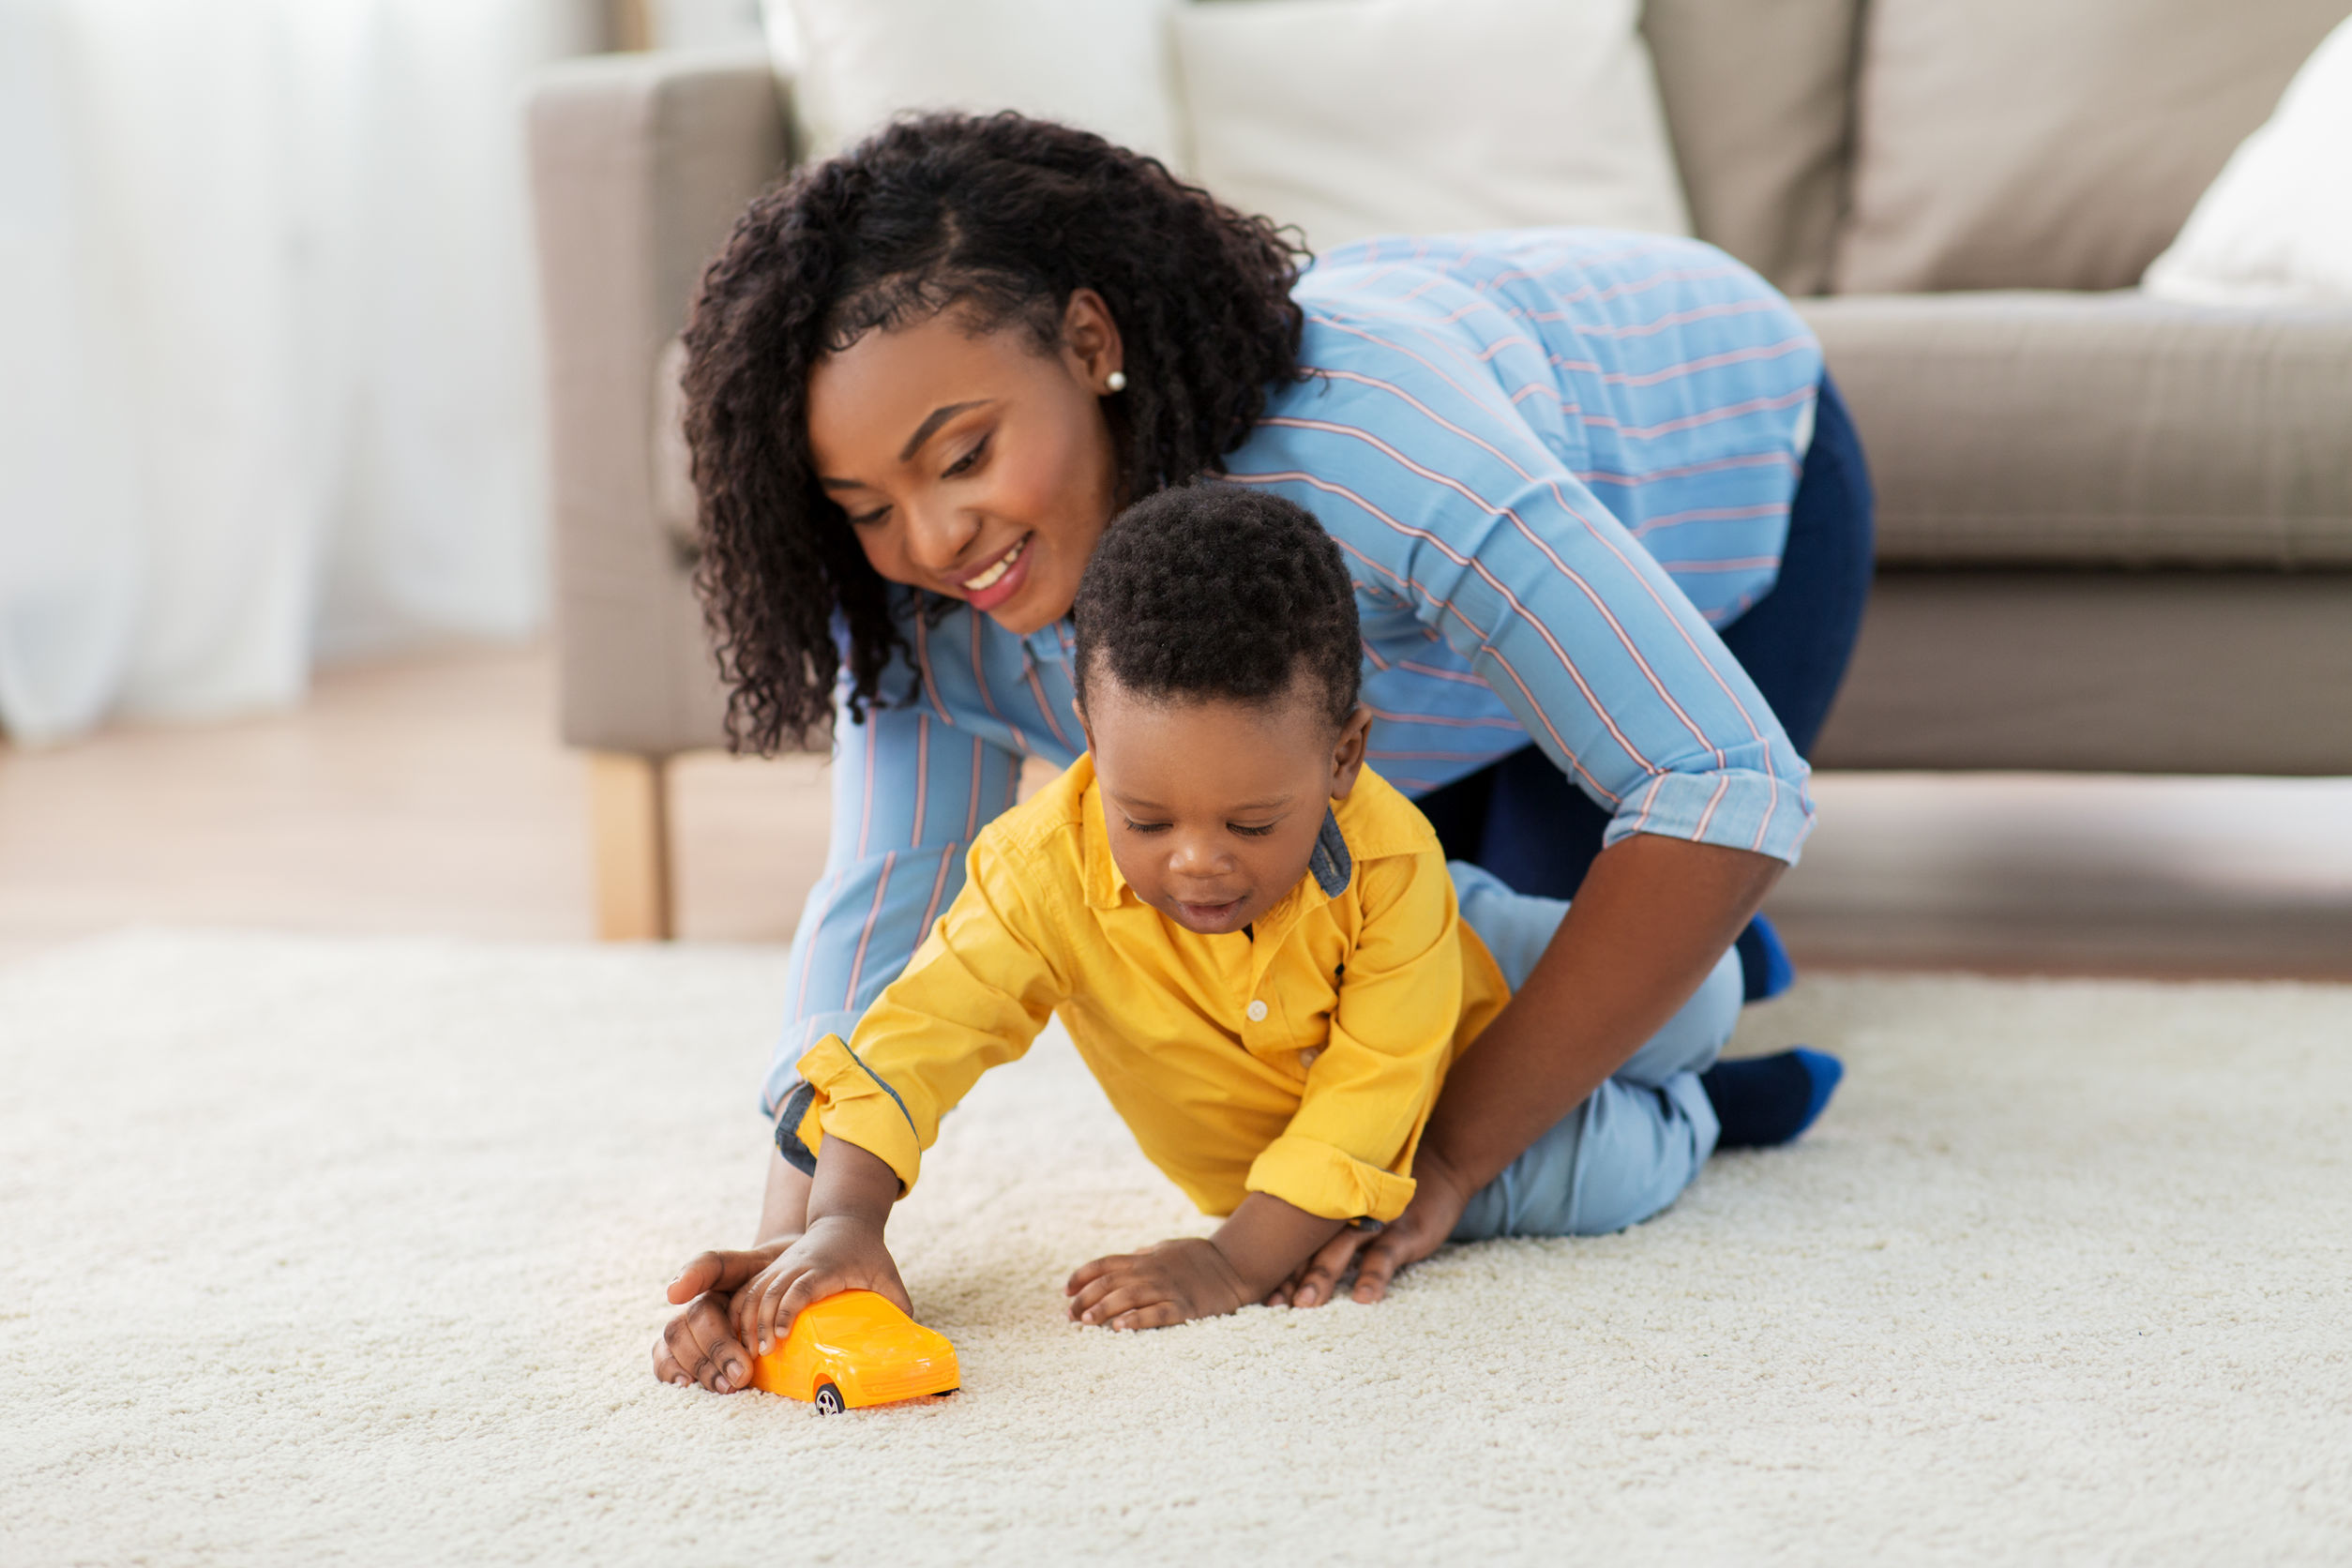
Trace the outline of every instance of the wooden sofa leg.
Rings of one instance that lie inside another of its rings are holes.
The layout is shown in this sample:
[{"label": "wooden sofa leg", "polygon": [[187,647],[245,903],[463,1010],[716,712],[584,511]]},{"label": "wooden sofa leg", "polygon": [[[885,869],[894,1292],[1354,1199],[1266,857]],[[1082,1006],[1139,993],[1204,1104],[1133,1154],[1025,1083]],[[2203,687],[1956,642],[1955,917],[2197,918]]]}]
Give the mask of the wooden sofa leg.
[{"label": "wooden sofa leg", "polygon": [[670,940],[674,936],[665,758],[599,751],[588,753],[598,937],[605,941]]}]

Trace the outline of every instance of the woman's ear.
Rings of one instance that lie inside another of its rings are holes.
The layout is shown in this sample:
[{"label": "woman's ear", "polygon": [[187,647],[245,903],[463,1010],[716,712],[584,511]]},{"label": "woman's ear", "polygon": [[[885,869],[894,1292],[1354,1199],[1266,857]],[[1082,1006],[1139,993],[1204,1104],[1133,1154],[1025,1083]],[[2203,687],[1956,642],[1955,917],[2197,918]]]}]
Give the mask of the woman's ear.
[{"label": "woman's ear", "polygon": [[1109,384],[1113,374],[1123,374],[1123,345],[1117,324],[1102,296],[1089,287],[1074,290],[1065,309],[1063,330],[1063,348],[1073,371],[1097,397],[1119,389]]},{"label": "woman's ear", "polygon": [[1372,716],[1366,708],[1360,705],[1353,709],[1343,726],[1333,753],[1333,780],[1330,791],[1332,799],[1345,799],[1351,791],[1364,761]]}]

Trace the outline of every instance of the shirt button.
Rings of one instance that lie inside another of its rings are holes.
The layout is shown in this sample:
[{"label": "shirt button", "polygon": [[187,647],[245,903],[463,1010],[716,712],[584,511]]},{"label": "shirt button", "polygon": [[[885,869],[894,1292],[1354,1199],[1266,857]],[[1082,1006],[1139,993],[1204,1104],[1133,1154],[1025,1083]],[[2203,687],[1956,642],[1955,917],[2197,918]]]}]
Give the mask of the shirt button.
[{"label": "shirt button", "polygon": [[1263,1021],[1268,1015],[1267,1003],[1261,1000],[1252,1000],[1247,1006],[1246,1015],[1250,1021],[1255,1022]]}]

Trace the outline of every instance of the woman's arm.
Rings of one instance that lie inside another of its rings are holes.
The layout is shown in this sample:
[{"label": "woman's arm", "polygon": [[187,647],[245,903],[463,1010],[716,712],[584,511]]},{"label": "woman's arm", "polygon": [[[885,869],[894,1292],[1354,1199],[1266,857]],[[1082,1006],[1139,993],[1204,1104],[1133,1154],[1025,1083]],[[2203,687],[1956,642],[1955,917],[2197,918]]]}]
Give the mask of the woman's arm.
[{"label": "woman's arm", "polygon": [[1010,748],[945,723],[923,706],[871,710],[863,723],[837,715],[835,756],[831,769],[832,826],[825,869],[809,895],[795,930],[787,969],[786,1018],[762,1089],[762,1105],[772,1116],[792,1090],[798,1057],[828,1033],[847,1039],[882,988],[901,972],[933,918],[948,908],[964,883],[964,857],[979,832],[1014,802],[1022,758]]},{"label": "woman's arm", "polygon": [[1603,851],[1527,983],[1450,1073],[1415,1160],[1416,1195],[1405,1214],[1374,1239],[1348,1230],[1325,1246],[1291,1289],[1289,1299],[1303,1306],[1327,1300],[1351,1262],[1358,1270],[1354,1300],[1378,1302],[1396,1270],[1426,1256],[1446,1240],[1468,1200],[1539,1136],[1588,1097],[1693,995],[1785,868],[1781,861],[1742,850],[1638,834]]},{"label": "woman's arm", "polygon": [[1493,1179],[1531,1142],[1589,1096],[1694,994],[1757,908],[1785,867],[1768,856],[1685,840],[1638,834],[1599,855],[1554,938],[1509,1005],[1454,1068],[1425,1138],[1415,1175],[1434,1157],[1467,1194]]}]

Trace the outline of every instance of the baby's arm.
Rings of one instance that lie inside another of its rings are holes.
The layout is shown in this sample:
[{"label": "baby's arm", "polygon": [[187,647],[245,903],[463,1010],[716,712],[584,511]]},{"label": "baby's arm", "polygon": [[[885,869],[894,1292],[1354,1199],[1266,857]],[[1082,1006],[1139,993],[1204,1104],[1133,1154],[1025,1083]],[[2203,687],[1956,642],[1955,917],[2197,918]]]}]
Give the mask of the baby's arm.
[{"label": "baby's arm", "polygon": [[839,1291],[863,1288],[879,1292],[912,1317],[912,1305],[883,1240],[885,1223],[901,1189],[892,1166],[862,1148],[835,1136],[824,1139],[808,1196],[807,1227],[800,1236],[737,1292],[731,1308],[738,1341],[765,1353],[784,1334],[802,1308]]},{"label": "baby's arm", "polygon": [[1262,1299],[1299,1270],[1345,1223],[1316,1215],[1263,1192],[1252,1192],[1211,1238],[1176,1238],[1139,1253],[1098,1259],[1076,1270],[1065,1287],[1072,1319],[1123,1330],[1168,1326],[1198,1318],[1228,1314]]},{"label": "baby's arm", "polygon": [[883,1225],[895,1200],[917,1180],[922,1154],[935,1140],[939,1122],[988,1067],[1021,1057],[1065,992],[1050,956],[1054,923],[1038,918],[1029,900],[1056,893],[1005,860],[1005,846],[991,830],[971,852],[967,883],[902,973],[867,1007],[851,1045],[828,1034],[798,1063],[805,1088],[788,1100],[777,1139],[789,1165],[815,1165],[804,1233],[734,1297],[732,1315],[742,1344],[765,1351],[788,1329],[799,1309],[837,1290],[871,1288],[912,1314],[912,1305],[882,1240]]}]

